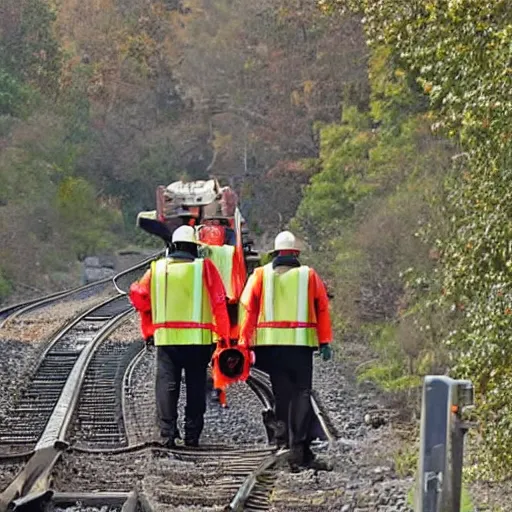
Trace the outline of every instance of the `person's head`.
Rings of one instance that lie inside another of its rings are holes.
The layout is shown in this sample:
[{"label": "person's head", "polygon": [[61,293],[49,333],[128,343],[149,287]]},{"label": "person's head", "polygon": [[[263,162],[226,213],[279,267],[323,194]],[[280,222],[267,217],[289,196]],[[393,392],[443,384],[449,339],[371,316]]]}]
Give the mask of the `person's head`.
[{"label": "person's head", "polygon": [[300,253],[296,238],[290,231],[281,231],[276,237],[274,243],[274,256],[293,256],[298,257]]},{"label": "person's head", "polygon": [[194,228],[187,225],[183,225],[178,228],[173,232],[172,237],[172,245],[176,251],[183,251],[191,254],[197,258],[198,251],[197,253],[198,244]]}]

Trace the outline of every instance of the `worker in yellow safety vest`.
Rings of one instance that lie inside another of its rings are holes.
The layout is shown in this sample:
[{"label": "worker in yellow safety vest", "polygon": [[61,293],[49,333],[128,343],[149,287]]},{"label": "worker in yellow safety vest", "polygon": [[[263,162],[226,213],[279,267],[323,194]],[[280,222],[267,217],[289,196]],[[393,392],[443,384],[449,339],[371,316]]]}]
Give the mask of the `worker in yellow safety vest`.
[{"label": "worker in yellow safety vest", "polygon": [[249,279],[240,301],[244,314],[240,326],[241,343],[250,346],[255,352],[257,366],[269,373],[275,399],[275,412],[277,420],[283,428],[277,443],[290,447],[289,466],[294,473],[304,467],[320,470],[330,469],[326,463],[315,458],[310,446],[312,441],[310,437],[313,415],[311,403],[313,352],[319,350],[324,360],[329,360],[332,354],[330,346],[332,335],[328,297],[322,280],[314,270],[300,263],[298,257],[300,252],[294,235],[287,230],[277,235],[274,246],[273,261],[256,269]]},{"label": "worker in yellow safety vest", "polygon": [[157,354],[156,398],[158,425],[163,444],[169,447],[175,446],[175,440],[180,437],[177,411],[182,371],[185,370],[186,396],[185,419],[185,446],[197,446],[203,428],[206,405],[205,389],[206,383],[206,369],[211,357],[214,332],[221,339],[229,339],[229,321],[226,306],[226,294],[222,279],[214,264],[210,260],[198,258],[198,244],[193,226],[180,226],[172,235],[171,251],[168,256],[155,261],[140,281],[133,283],[130,289],[130,300],[140,314],[142,334],[147,343],[156,345]]}]

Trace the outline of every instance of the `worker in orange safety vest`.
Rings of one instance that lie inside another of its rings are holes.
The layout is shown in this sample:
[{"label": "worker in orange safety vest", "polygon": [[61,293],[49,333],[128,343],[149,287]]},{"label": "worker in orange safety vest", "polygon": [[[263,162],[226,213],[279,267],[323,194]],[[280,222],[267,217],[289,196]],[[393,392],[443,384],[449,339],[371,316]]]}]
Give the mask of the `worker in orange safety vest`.
[{"label": "worker in orange safety vest", "polygon": [[214,332],[220,339],[229,339],[230,330],[226,304],[226,294],[222,279],[214,264],[210,260],[198,258],[198,244],[193,227],[184,225],[175,230],[172,236],[171,251],[167,257],[156,260],[140,281],[133,283],[130,289],[130,300],[140,314],[142,334],[147,344],[155,344],[157,353],[156,398],[158,424],[162,443],[168,447],[174,446],[176,439],[180,438],[177,407],[179,396],[182,370],[185,370],[186,396],[185,419],[185,446],[197,446],[203,428],[206,405],[205,389],[206,383],[206,369],[211,357]]},{"label": "worker in orange safety vest", "polygon": [[[238,303],[247,278],[247,273],[244,258],[241,239],[241,233],[236,237],[234,246],[226,243],[226,228],[214,222],[205,221],[205,225],[201,226],[198,233],[200,241],[205,245],[204,255],[212,260],[222,277],[225,286],[228,303],[227,308],[231,326],[229,346],[233,346],[237,344],[239,336],[238,319]],[[217,349],[213,357],[212,366],[213,389],[212,398],[220,403],[222,407],[227,407],[226,394],[226,383],[217,363],[217,356],[219,351],[226,347],[223,341],[217,344]]]},{"label": "worker in orange safety vest", "polygon": [[244,310],[240,336],[241,342],[255,351],[257,366],[270,375],[275,401],[275,415],[282,428],[277,440],[279,445],[290,446],[289,464],[294,473],[304,467],[320,470],[330,469],[326,462],[316,459],[311,449],[310,429],[313,416],[311,401],[313,351],[320,350],[323,360],[329,360],[332,355],[330,345],[332,334],[328,297],[322,280],[313,269],[301,264],[298,259],[300,252],[294,235],[287,230],[277,235],[274,246],[273,261],[256,269],[249,279],[239,303]]}]

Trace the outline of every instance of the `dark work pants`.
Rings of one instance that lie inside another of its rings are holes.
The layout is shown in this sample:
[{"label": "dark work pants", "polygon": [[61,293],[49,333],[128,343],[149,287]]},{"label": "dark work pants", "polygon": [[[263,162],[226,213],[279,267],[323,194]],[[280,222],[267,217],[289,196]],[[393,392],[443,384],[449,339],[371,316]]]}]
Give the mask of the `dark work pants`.
[{"label": "dark work pants", "polygon": [[203,428],[206,405],[205,389],[206,383],[206,369],[211,357],[211,345],[185,345],[183,346],[157,346],[156,398],[158,425],[163,436],[171,437],[178,433],[178,403],[182,371],[185,370],[186,397],[185,418],[185,441],[198,441]]},{"label": "dark work pants", "polygon": [[306,347],[284,346],[269,346],[265,347],[256,347],[256,366],[269,373],[275,399],[275,410],[277,420],[284,422],[287,434],[285,439],[281,440],[293,447],[301,447],[308,452],[311,441],[310,433],[313,417],[311,401],[313,354],[313,349]]}]

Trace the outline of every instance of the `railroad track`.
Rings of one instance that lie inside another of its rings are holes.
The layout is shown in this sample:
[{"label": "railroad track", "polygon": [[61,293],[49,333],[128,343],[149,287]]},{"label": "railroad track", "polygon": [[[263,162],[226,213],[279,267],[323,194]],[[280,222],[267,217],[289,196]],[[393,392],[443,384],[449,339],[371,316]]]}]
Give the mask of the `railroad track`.
[{"label": "railroad track", "polygon": [[[154,457],[168,461],[177,472],[177,485],[168,474],[162,475],[163,484],[166,490],[165,503],[169,506],[192,505],[211,506],[223,506],[225,511],[261,511],[270,509],[269,497],[275,483],[276,475],[275,468],[286,458],[287,450],[278,451],[271,447],[236,448],[231,445],[207,445],[195,448],[178,447],[174,449],[165,449],[154,443],[146,443],[130,448],[127,444],[127,438],[119,435],[120,429],[109,436],[106,440],[90,432],[88,442],[97,448],[86,448],[83,444],[70,447],[71,454],[65,456],[63,460],[73,456],[92,457],[110,453],[116,462],[113,467],[123,467],[122,451],[133,449],[151,450]],[[124,476],[124,483],[116,483],[116,470],[112,470],[113,482],[107,478],[105,486],[94,484],[98,491],[93,493],[64,492],[55,492],[49,488],[51,469],[67,446],[56,443],[65,439],[61,429],[56,436],[58,429],[54,428],[53,443],[42,443],[37,463],[39,470],[38,485],[30,488],[31,492],[23,493],[23,487],[18,481],[18,491],[13,494],[11,485],[10,503],[22,510],[27,504],[34,506],[36,502],[47,502],[59,507],[74,506],[79,503],[83,506],[108,506],[110,510],[152,510],[144,495],[129,494],[132,489]],[[108,346],[108,342],[102,346],[104,354],[117,360],[116,371],[108,375],[108,387],[119,387],[119,383],[128,384],[138,362],[142,359],[140,346],[130,346],[131,356],[125,355],[126,362],[121,364],[120,360]],[[266,374],[254,369],[248,384],[259,398],[265,412],[273,407],[273,398]],[[102,359],[97,350],[90,359],[88,369],[83,378],[82,397],[74,403],[87,403],[84,398],[87,394],[87,374],[99,376],[94,368],[99,368],[94,362],[95,358]],[[200,482],[199,488],[194,487],[193,493],[184,483],[184,471],[181,465],[185,465],[191,482]],[[34,480],[33,473],[25,469],[23,482]],[[92,429],[98,433],[102,431],[103,425],[94,422]],[[96,471],[98,465],[106,462],[102,457],[91,465]],[[9,488],[0,497],[0,506],[7,501],[4,497]],[[198,474],[190,474],[191,462]],[[114,446],[125,445],[116,450]]]},{"label": "railroad track", "polygon": [[0,328],[4,327],[10,322],[23,315],[53,304],[66,299],[73,300],[83,300],[104,290],[110,285],[112,278],[101,280],[81,287],[52,294],[20,303],[15,304],[4,308],[0,310]]},{"label": "railroad track", "polygon": [[[18,452],[20,460],[32,453],[30,461],[0,496],[0,512],[9,508],[30,510],[38,502],[51,502],[56,506],[73,505],[78,502],[92,506],[108,506],[110,510],[152,510],[144,497],[131,493],[128,484],[114,492],[107,488],[95,493],[54,492],[50,487],[52,469],[69,445],[66,441],[74,441],[70,451],[87,456],[109,453],[118,456],[138,450],[153,450],[155,456],[172,457],[176,464],[193,462],[202,479],[213,478],[212,487],[205,485],[192,496],[178,485],[166,498],[169,505],[220,503],[226,511],[248,510],[261,511],[269,508],[269,496],[276,478],[275,467],[287,456],[287,451],[271,448],[235,448],[231,445],[205,446],[195,449],[177,447],[171,450],[164,449],[153,442],[137,443],[136,411],[130,411],[133,372],[145,354],[142,343],[126,344],[106,341],[111,332],[125,320],[131,309],[126,297],[121,295],[88,310],[72,324],[65,327],[47,349],[34,377],[13,414],[0,429],[0,451],[7,446],[13,453],[8,459],[14,470],[20,466],[13,455]],[[268,375],[254,368],[247,383],[263,405],[263,419],[273,409],[273,399]],[[313,398],[313,407],[323,439],[333,439]],[[145,265],[139,265],[137,270],[142,271]]]},{"label": "railroad track", "polygon": [[[116,412],[105,421],[95,419],[101,414],[96,405],[101,402],[111,403],[110,388],[117,389],[109,379],[117,379],[110,372],[110,364],[125,361],[127,367],[137,350],[124,353],[112,344],[103,347],[102,343],[126,318],[132,309],[125,295],[117,295],[102,302],[84,312],[65,325],[56,333],[46,349],[32,378],[12,412],[0,426],[0,460],[7,463],[2,476],[16,473],[27,458],[31,457],[29,461],[0,495],[0,510],[35,506],[36,501],[48,498],[51,471],[67,444],[65,440],[76,408],[78,412],[78,420],[91,432],[103,431],[100,435],[102,443],[114,443],[125,442],[121,428],[114,435],[109,431],[110,440],[105,438],[105,425],[120,416]],[[109,279],[86,286],[2,309],[3,323],[30,310],[49,304],[71,295],[86,294],[96,287],[105,284]],[[154,258],[147,259],[122,273],[123,278],[132,281],[142,274]],[[82,398],[79,404],[80,390],[83,386]]]},{"label": "railroad track", "polygon": [[[69,447],[70,455],[62,460],[69,463],[60,472],[67,475],[74,466],[67,457],[85,457],[89,462],[81,462],[85,468],[91,468],[99,476],[87,475],[95,482],[94,487],[105,493],[114,488],[126,493],[130,491],[130,485],[124,476],[119,482],[114,469],[114,478],[110,480],[111,471],[96,467],[107,462],[115,467],[121,466],[127,461],[123,457],[137,456],[135,452],[150,451],[154,459],[161,459],[171,466],[172,475],[163,472],[160,478],[165,488],[165,504],[170,507],[187,506],[223,506],[225,511],[236,511],[240,510],[255,511],[267,510],[270,506],[269,497],[276,479],[276,467],[287,457],[287,450],[278,451],[272,447],[235,447],[231,444],[213,445],[203,445],[199,448],[178,447],[171,449],[162,448],[155,442],[141,442],[133,444],[128,439],[138,440],[137,436],[126,435],[132,429],[139,430],[137,425],[129,426],[134,420],[133,411],[128,411],[131,399],[130,391],[134,372],[146,353],[141,347],[133,346],[133,356],[128,364],[117,364],[117,370],[112,370],[109,377],[111,385],[116,374],[116,387],[123,381],[123,393],[121,401],[125,418],[124,429],[116,429],[104,439],[101,434],[105,425],[95,423],[96,434],[89,432],[87,442],[82,439]],[[254,369],[248,383],[262,404],[264,413],[273,408],[273,398],[267,374]],[[108,412],[107,426],[113,425],[112,412]],[[191,483],[201,481],[199,488],[187,486]],[[87,471],[79,464],[78,474],[83,474]],[[73,489],[77,485],[76,480],[74,484],[63,484]],[[106,404],[105,413],[113,410]],[[124,437],[118,436],[121,431],[126,432]],[[108,343],[103,347],[108,352]],[[191,462],[195,472],[191,473]],[[117,399],[110,402],[118,404]]]},{"label": "railroad track", "polygon": [[12,457],[32,454],[31,458],[23,469],[0,496],[0,510],[6,510],[14,504],[15,508],[47,497],[48,484],[53,466],[67,446],[65,440],[72,416],[78,401],[79,391],[86,377],[86,372],[100,345],[125,319],[132,309],[125,295],[109,299],[83,313],[59,332],[48,346],[32,379],[13,412],[0,427],[0,449],[11,453]]},{"label": "railroad track", "polygon": [[47,348],[31,380],[14,410],[0,426],[0,450],[15,451],[13,447],[26,451],[32,451],[42,435],[46,425],[59,400],[65,385],[76,363],[83,351],[98,335],[107,323],[131,307],[125,297],[115,297],[106,300],[78,316],[73,322],[66,326],[56,335]]},{"label": "railroad track", "polygon": [[[121,462],[122,454],[128,455],[138,451],[150,450],[154,459],[162,459],[167,468],[154,477],[163,483],[164,502],[168,507],[189,506],[217,507],[222,506],[224,511],[261,511],[270,509],[270,496],[276,480],[276,468],[284,462],[288,454],[288,450],[277,451],[274,447],[235,447],[229,444],[219,445],[202,445],[198,448],[177,447],[172,449],[161,448],[156,442],[141,442],[143,426],[139,426],[137,412],[133,406],[131,392],[133,388],[133,374],[147,352],[141,350],[124,369],[122,403],[128,442],[123,440],[123,446],[101,446],[101,442],[96,442],[94,434],[90,436],[91,443],[71,445],[70,450],[75,456],[99,457],[103,454]],[[260,400],[264,419],[275,404],[268,375],[257,369],[253,369],[247,384]],[[329,440],[333,437],[322,417],[316,401],[312,398],[313,408],[316,414],[321,416],[317,420],[319,427],[325,429],[319,436],[322,440]],[[105,492],[109,486],[119,485],[125,493],[129,490],[125,483],[106,482]],[[100,482],[106,477],[98,476]],[[89,467],[96,465],[90,461]],[[94,483],[95,487],[102,484]]]},{"label": "railroad track", "polygon": [[150,257],[143,260],[136,265],[112,277],[105,278],[86,285],[71,289],[54,293],[22,302],[10,305],[0,309],[0,329],[16,318],[47,306],[66,300],[83,300],[104,290],[113,284],[119,290],[118,283],[122,283],[125,286],[136,278],[135,276],[142,273],[154,259],[162,255],[162,252],[158,252]]},{"label": "railroad track", "polygon": [[123,385],[132,363],[143,350],[143,343],[139,341],[128,344],[107,340],[95,353],[87,370],[70,436],[69,442],[78,442],[85,446],[93,446],[108,449],[128,446],[127,423],[123,411]]}]

